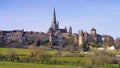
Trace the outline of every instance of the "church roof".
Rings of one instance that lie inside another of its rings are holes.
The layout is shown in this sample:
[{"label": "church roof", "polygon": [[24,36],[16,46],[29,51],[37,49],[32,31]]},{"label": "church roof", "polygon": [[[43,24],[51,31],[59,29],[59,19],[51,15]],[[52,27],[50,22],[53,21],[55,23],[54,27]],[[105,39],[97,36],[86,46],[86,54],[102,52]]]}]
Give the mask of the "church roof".
[{"label": "church roof", "polygon": [[64,29],[58,29],[62,32],[60,33],[66,33],[68,32]]}]

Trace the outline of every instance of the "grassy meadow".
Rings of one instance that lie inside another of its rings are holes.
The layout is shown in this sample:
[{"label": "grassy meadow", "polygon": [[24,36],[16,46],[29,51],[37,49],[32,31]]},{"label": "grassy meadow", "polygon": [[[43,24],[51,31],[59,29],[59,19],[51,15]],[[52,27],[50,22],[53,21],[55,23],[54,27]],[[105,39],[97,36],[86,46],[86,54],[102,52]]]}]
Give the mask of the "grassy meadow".
[{"label": "grassy meadow", "polygon": [[[22,63],[18,62],[14,62],[0,61],[0,68],[88,68],[90,67],[86,67],[84,66],[86,65],[91,66],[92,63],[89,57],[88,56],[80,57],[73,57],[75,56],[71,57],[66,56],[66,57],[61,56],[57,55],[59,56],[54,56],[49,59],[50,61],[54,61],[55,60],[61,63],[59,64],[49,64],[45,63],[47,64],[35,63],[26,63],[20,62]],[[14,48],[0,48],[0,54],[4,54],[5,55],[9,53],[9,51],[14,50],[18,55],[21,54],[29,54],[30,50],[28,49]],[[94,65],[93,68],[97,68],[95,67],[100,68],[119,68],[118,65],[119,64],[107,64],[106,67],[100,66],[102,67],[97,67],[97,65]],[[54,50],[48,50],[48,53],[52,55],[55,55],[56,53],[56,51]],[[72,54],[74,53],[65,52],[62,52],[61,55]],[[118,54],[119,54],[119,52],[113,52],[111,53]],[[84,67],[80,66],[82,65],[80,65],[76,63],[81,63]],[[70,64],[67,63],[68,61],[69,63]],[[21,55],[20,57],[22,57]],[[74,64],[75,63],[77,64]]]},{"label": "grassy meadow", "polygon": [[7,54],[10,50],[14,50],[17,54],[28,54],[29,53],[28,49],[16,48],[0,48],[0,54]]},{"label": "grassy meadow", "polygon": [[55,65],[41,64],[35,64],[31,63],[33,64],[29,63],[22,63],[12,62],[8,62],[0,61],[0,68],[81,68],[79,66],[67,65]]},{"label": "grassy meadow", "polygon": [[[30,63],[26,63],[14,62],[10,62],[0,61],[0,68],[89,68],[87,66],[85,67],[73,65],[58,65],[44,64],[40,64]],[[105,67],[100,66],[102,67],[92,67],[95,68],[119,68],[118,65],[108,65]]]},{"label": "grassy meadow", "polygon": [[[13,50],[17,53],[15,54],[29,54],[30,52],[30,50],[29,49],[17,48],[0,48],[0,54],[5,54],[9,53],[9,51]],[[48,53],[54,55],[52,54],[56,54],[56,51],[54,50],[49,50]]]}]

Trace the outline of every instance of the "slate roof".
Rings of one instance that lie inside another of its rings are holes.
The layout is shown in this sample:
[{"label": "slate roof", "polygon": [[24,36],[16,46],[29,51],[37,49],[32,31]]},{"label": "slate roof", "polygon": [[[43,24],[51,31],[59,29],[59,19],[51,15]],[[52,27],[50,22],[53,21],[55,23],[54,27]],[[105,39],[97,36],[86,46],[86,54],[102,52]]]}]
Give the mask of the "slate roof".
[{"label": "slate roof", "polygon": [[68,32],[64,29],[59,29],[61,33],[66,33]]}]

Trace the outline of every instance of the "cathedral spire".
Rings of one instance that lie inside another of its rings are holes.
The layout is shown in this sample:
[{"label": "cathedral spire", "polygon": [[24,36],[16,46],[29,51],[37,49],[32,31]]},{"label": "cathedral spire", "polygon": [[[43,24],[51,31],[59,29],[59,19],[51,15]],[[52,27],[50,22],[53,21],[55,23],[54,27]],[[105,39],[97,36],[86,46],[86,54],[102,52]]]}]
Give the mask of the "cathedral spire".
[{"label": "cathedral spire", "polygon": [[53,16],[53,23],[56,24],[56,14],[55,9],[54,7]]}]

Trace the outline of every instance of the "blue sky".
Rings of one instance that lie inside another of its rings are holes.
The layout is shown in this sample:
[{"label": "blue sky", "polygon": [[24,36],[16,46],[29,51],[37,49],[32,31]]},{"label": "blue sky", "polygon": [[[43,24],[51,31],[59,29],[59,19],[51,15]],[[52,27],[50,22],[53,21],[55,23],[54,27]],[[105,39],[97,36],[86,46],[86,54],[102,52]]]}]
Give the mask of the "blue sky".
[{"label": "blue sky", "polygon": [[0,30],[10,30],[23,29],[27,31],[32,31],[47,32],[47,31],[50,26],[52,21],[53,11],[53,7],[57,8],[56,9],[57,21],[61,22],[60,23],[60,27],[63,28],[66,26],[68,26],[66,27],[72,26],[73,30],[73,32],[78,33],[79,30],[82,29],[85,31],[87,31],[89,33],[91,28],[94,27],[96,28],[98,34],[107,34],[113,36],[114,38],[119,37],[120,37],[120,16],[120,0],[0,0]]}]

